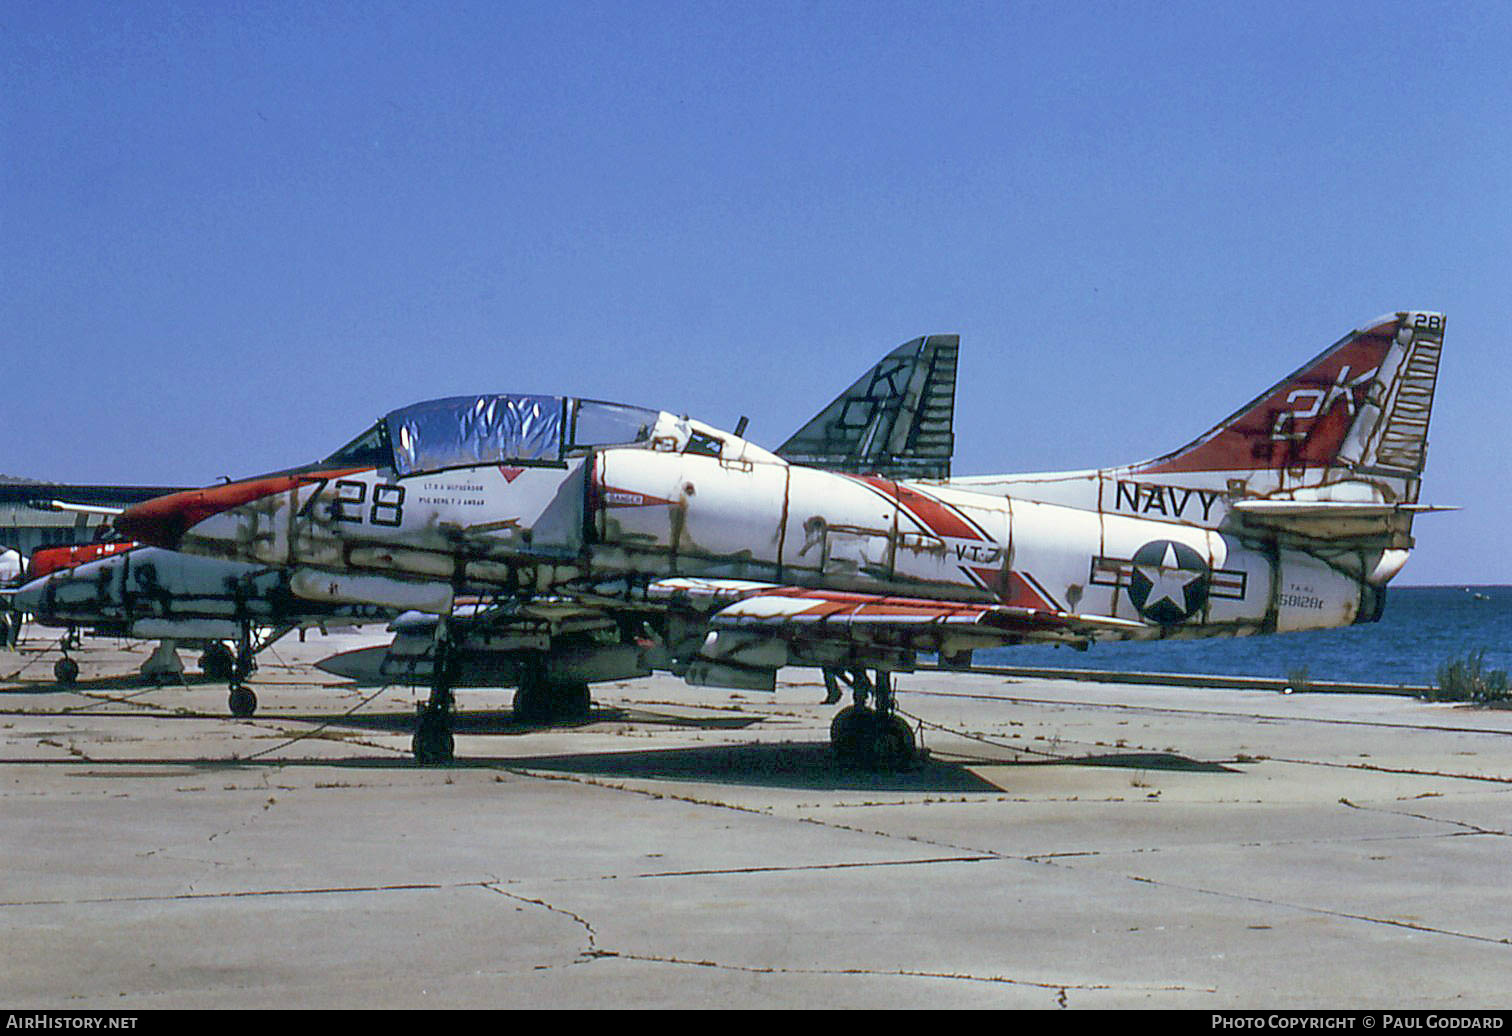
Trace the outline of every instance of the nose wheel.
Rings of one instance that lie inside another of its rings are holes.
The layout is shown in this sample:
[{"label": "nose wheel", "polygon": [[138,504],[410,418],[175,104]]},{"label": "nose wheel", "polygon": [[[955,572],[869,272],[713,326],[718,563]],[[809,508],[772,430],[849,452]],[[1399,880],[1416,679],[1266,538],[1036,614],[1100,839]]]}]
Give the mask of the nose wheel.
[{"label": "nose wheel", "polygon": [[864,671],[857,669],[847,674],[841,671],[826,671],[826,682],[834,687],[842,680],[852,688],[854,703],[838,712],[831,723],[831,743],[837,757],[843,764],[880,771],[895,771],[912,769],[918,764],[920,755],[914,732],[903,718],[897,714],[888,672],[878,671],[875,683],[868,679]]},{"label": "nose wheel", "polygon": [[[205,665],[206,658],[211,658],[211,666],[223,664],[229,667],[228,679],[229,685],[228,708],[232,716],[238,718],[250,718],[255,714],[258,704],[257,695],[245,684],[256,667],[255,656],[259,646],[254,644],[250,623],[243,623],[234,657],[231,651],[222,644],[213,645],[221,651],[209,650],[200,662],[203,670],[209,672]],[[286,629],[277,633],[261,646],[265,647],[283,633]]]},{"label": "nose wheel", "polygon": [[70,686],[76,682],[80,672],[78,664],[71,658],[66,656],[54,663],[53,669],[55,680],[59,685]]},{"label": "nose wheel", "polygon": [[228,698],[228,708],[232,716],[239,718],[249,718],[255,714],[258,703],[255,693],[249,687],[233,684],[230,688]]},{"label": "nose wheel", "polygon": [[77,662],[69,656],[69,650],[79,647],[81,639],[77,629],[70,627],[60,640],[59,644],[63,657],[56,661],[53,668],[55,680],[59,685],[70,686],[76,682],[80,673],[80,668]]}]

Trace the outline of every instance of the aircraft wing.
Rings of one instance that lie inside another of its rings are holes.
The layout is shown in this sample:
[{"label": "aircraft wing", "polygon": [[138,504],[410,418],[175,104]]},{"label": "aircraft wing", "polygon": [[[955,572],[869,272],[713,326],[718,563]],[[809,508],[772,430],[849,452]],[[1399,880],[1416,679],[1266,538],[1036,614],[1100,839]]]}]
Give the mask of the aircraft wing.
[{"label": "aircraft wing", "polygon": [[[949,654],[1027,641],[1085,643],[1098,635],[1133,636],[1149,629],[1141,622],[1014,606],[786,586],[752,580],[675,577],[658,580],[637,591],[615,582],[578,587],[563,596],[513,603],[506,607],[463,606],[453,618],[462,664],[457,686],[508,686],[518,682],[523,658],[538,654],[555,680],[613,680],[645,675],[653,668],[668,668],[695,684],[771,690],[781,665],[841,665],[861,647],[911,660],[913,652]],[[397,635],[389,646],[352,652],[321,661],[320,669],[366,682],[402,682],[430,678],[436,616],[409,612],[391,624]],[[682,613],[685,637],[654,650],[594,636],[617,628],[616,617],[632,617],[649,609]]]},{"label": "aircraft wing", "polygon": [[795,640],[873,641],[913,651],[951,651],[1031,640],[1083,641],[1100,633],[1130,634],[1146,628],[1142,622],[991,603],[954,601],[766,584],[751,581],[678,578],[659,580],[648,588],[647,599],[667,603],[677,602],[708,611],[711,628],[746,631]]},{"label": "aircraft wing", "polygon": [[774,452],[795,464],[860,474],[880,474],[890,478],[949,479],[953,445],[953,416],[959,343],[959,335],[933,335],[917,338],[895,349]]},{"label": "aircraft wing", "polygon": [[910,640],[945,629],[974,629],[992,637],[1031,637],[1035,635],[1088,634],[1101,630],[1143,628],[1141,623],[1014,606],[957,602],[798,588],[781,588],[753,595],[723,608],[711,618],[714,625],[746,628],[791,626],[801,629],[826,628],[848,635],[859,629],[902,631]]}]

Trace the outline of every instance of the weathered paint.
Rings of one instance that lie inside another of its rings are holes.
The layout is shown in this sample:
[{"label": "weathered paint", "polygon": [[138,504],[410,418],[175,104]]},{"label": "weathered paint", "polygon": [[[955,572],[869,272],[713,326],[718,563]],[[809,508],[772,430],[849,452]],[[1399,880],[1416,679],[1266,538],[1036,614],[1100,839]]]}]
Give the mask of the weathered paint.
[{"label": "weathered paint", "polygon": [[[364,601],[322,605],[303,601],[291,592],[289,572],[266,566],[199,557],[142,545],[56,571],[22,585],[11,597],[11,606],[45,625],[91,627],[138,636],[206,636],[175,627],[179,632],[143,633],[142,629],[169,629],[163,624],[215,620],[235,624],[247,622],[262,626],[311,625],[328,621],[385,621],[393,612]],[[150,620],[159,626],[141,626]]]},{"label": "weathered paint", "polygon": [[[499,462],[401,477],[390,467],[316,473],[216,488],[156,516],[188,550],[339,573],[370,573],[423,586],[480,587],[519,597],[548,592],[629,620],[656,619],[671,656],[702,658],[701,679],[819,658],[865,657],[906,666],[908,652],[1023,640],[1230,635],[1334,627],[1377,614],[1380,584],[1401,564],[1417,494],[1443,322],[1437,315],[1408,312],[1347,337],[1195,442],[1153,462],[1085,472],[920,483],[796,466],[730,433],[664,412],[642,442],[565,454],[559,462]],[[669,577],[739,590],[705,611],[689,595],[658,596],[649,589]],[[768,640],[734,637],[731,624],[761,626]],[[829,594],[866,594],[846,612]],[[207,514],[210,498],[228,506]]]}]

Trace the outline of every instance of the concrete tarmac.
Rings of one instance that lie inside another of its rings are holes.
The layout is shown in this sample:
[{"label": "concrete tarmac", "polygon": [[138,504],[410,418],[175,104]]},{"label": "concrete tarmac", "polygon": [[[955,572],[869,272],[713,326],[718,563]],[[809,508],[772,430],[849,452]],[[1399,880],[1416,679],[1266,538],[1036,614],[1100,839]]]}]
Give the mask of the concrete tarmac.
[{"label": "concrete tarmac", "polygon": [[350,634],[281,643],[262,658],[254,719],[230,719],[223,683],[149,689],[133,674],[150,645],[87,641],[76,687],[52,683],[53,650],[37,635],[0,659],[0,1006],[12,1009],[305,1008],[1428,1008],[1507,1008],[1512,948],[1512,712],[1372,696],[1337,696],[922,673],[898,678],[900,707],[920,725],[930,759],[915,772],[885,775],[843,770],[832,760],[819,674],[788,669],[776,695],[693,688],[667,677],[596,686],[593,721],[569,728],[527,728],[512,722],[509,690],[461,691],[456,766],[422,770],[408,758],[414,704],[424,692],[356,688],[310,667],[317,658],[382,638]]}]

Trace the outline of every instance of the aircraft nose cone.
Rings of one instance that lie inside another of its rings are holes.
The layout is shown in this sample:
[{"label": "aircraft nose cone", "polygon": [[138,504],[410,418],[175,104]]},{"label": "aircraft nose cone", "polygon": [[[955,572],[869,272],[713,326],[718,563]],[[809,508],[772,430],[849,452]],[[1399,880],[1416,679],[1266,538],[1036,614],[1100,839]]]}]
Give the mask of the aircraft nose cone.
[{"label": "aircraft nose cone", "polygon": [[291,488],[300,480],[286,477],[274,477],[226,484],[203,489],[186,491],[152,499],[128,509],[114,520],[115,529],[124,537],[167,549],[177,549],[188,530],[211,516],[271,494]]},{"label": "aircraft nose cone", "polygon": [[271,496],[287,492],[342,472],[268,476],[201,489],[185,491],[153,499],[129,508],[115,519],[114,526],[123,537],[170,550],[178,549],[186,532],[204,520],[222,512]]},{"label": "aircraft nose cone", "polygon": [[191,524],[189,498],[200,495],[197,490],[157,498],[132,506],[114,519],[114,527],[122,536],[158,547],[176,549],[184,533]]}]

